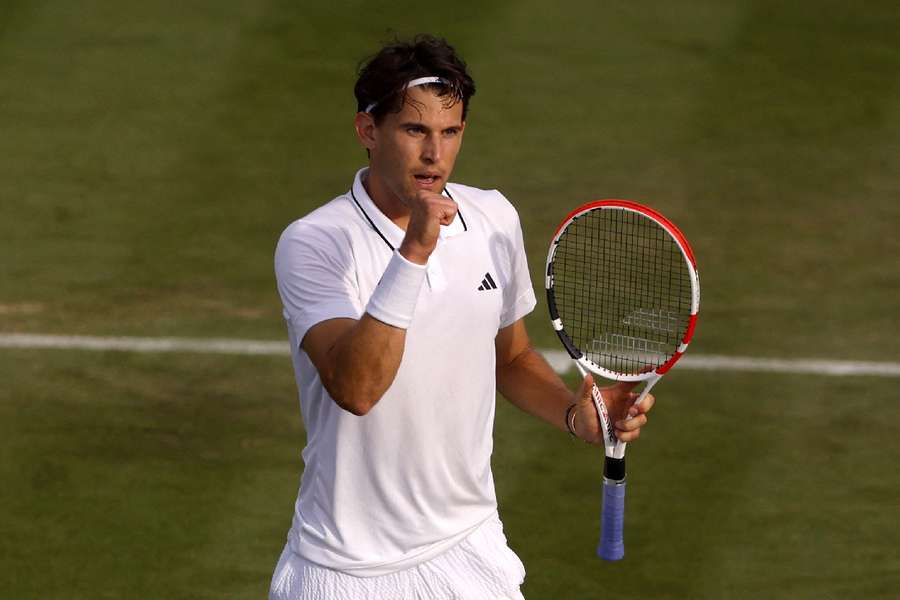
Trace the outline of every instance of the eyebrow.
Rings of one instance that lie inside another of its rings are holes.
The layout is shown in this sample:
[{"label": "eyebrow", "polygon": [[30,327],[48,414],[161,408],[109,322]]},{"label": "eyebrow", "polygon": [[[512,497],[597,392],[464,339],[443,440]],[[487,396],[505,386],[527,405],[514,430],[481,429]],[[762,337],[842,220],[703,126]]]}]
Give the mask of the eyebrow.
[{"label": "eyebrow", "polygon": [[[422,129],[426,131],[431,131],[432,128],[420,122],[403,122],[398,125],[402,128],[413,127],[417,127]],[[461,122],[460,124],[452,125],[445,127],[440,130],[444,131],[451,129],[460,129],[462,126]]]}]

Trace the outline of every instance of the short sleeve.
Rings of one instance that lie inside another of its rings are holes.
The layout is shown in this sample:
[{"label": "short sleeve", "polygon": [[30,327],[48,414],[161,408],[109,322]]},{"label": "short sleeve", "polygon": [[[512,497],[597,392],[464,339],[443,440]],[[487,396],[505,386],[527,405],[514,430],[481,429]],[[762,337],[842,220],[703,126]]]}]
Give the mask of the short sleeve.
[{"label": "short sleeve", "polygon": [[509,205],[510,212],[507,225],[506,234],[508,262],[508,273],[503,290],[503,307],[500,319],[500,328],[506,327],[530,313],[536,307],[536,299],[533,289],[525,251],[522,229],[518,215],[513,207]]},{"label": "short sleeve", "polygon": [[312,326],[325,320],[336,318],[360,318],[363,312],[359,297],[352,254],[349,241],[339,228],[308,224],[298,220],[287,228],[279,240],[275,254],[275,269],[278,291],[282,300],[284,317],[293,327],[297,340],[301,341]]}]

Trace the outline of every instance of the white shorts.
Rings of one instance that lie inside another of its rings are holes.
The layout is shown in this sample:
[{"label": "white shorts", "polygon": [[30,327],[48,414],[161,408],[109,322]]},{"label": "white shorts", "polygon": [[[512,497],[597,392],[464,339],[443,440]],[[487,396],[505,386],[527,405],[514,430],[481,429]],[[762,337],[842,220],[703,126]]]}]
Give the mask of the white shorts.
[{"label": "white shorts", "polygon": [[386,575],[371,577],[358,577],[317,565],[292,552],[286,545],[273,574],[268,600],[524,600],[519,588],[524,580],[525,570],[519,558],[508,546],[499,518],[496,514],[481,525],[460,543],[432,559],[410,568]]}]

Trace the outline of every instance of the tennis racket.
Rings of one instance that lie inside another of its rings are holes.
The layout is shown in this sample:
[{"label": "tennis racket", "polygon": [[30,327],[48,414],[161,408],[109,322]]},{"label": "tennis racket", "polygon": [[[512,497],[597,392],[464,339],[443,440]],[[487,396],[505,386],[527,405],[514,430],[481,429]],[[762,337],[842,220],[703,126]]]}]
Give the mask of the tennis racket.
[{"label": "tennis racket", "polygon": [[[551,321],[554,329],[583,376],[588,372],[610,380],[646,382],[634,404],[639,405],[651,389],[683,354],[695,330],[699,305],[699,279],[693,253],[685,237],[668,219],[646,206],[623,200],[600,200],[583,205],[569,214],[556,231],[548,252],[545,284]],[[601,532],[597,555],[606,560],[620,560],[624,555],[623,531],[625,490],[625,443],[619,441],[599,390],[595,384],[592,394],[604,435],[605,454]]]}]

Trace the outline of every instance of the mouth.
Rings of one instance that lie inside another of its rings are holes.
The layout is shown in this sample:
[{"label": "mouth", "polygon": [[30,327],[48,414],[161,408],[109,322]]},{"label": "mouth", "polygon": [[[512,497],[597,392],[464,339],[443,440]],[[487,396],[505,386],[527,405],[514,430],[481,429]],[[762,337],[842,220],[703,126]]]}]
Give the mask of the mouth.
[{"label": "mouth", "polygon": [[421,173],[417,174],[414,174],[414,178],[418,186],[422,188],[432,188],[439,183],[441,179],[440,175],[433,173]]}]

